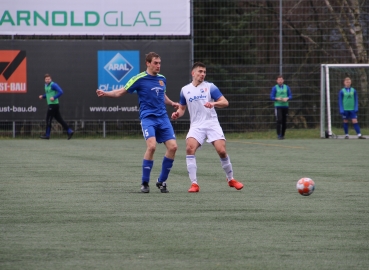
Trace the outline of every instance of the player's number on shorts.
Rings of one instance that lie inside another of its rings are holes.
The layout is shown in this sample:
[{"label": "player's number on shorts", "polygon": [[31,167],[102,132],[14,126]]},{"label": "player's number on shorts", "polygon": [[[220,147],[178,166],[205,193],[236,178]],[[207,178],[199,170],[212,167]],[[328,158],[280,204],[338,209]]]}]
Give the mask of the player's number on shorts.
[{"label": "player's number on shorts", "polygon": [[145,129],[144,132],[145,137],[148,137],[149,133],[147,129]]}]

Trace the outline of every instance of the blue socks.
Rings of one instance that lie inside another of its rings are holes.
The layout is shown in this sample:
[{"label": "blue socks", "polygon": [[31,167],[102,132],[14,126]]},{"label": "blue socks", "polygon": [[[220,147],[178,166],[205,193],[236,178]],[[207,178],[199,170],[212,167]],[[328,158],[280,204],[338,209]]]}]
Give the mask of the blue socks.
[{"label": "blue socks", "polygon": [[45,136],[49,137],[50,136],[51,128],[52,127],[47,127],[46,130]]},{"label": "blue socks", "polygon": [[[158,179],[159,182],[163,182],[167,180],[168,176],[173,165],[174,160],[172,159],[170,159],[164,156],[162,164],[162,169],[160,175]],[[150,180],[150,176],[154,161],[152,160],[145,160],[144,158],[142,165],[142,183],[145,182],[147,182],[147,184]]]},{"label": "blue socks", "polygon": [[[356,124],[353,124],[353,126],[355,130],[358,135],[362,133],[361,132],[360,127],[358,123],[354,123]],[[348,132],[349,123],[343,123],[343,125],[344,131],[347,136]]]},{"label": "blue socks", "polygon": [[[47,127],[46,130],[45,136],[50,137],[51,129],[51,127]],[[74,131],[72,130],[69,128],[68,127],[67,133],[70,134]]]},{"label": "blue socks", "polygon": [[345,134],[348,134],[348,123],[343,123],[343,126]]},{"label": "blue socks", "polygon": [[144,158],[142,165],[142,183],[146,182],[148,183],[150,179],[150,175],[153,165],[153,160],[145,160]]},{"label": "blue socks", "polygon": [[355,130],[358,135],[361,134],[360,128],[358,123],[354,124],[353,125]]},{"label": "blue socks", "polygon": [[168,176],[173,165],[174,160],[172,159],[170,159],[164,156],[162,163],[162,169],[160,175],[158,179],[158,181],[162,183],[163,182],[167,180]]}]

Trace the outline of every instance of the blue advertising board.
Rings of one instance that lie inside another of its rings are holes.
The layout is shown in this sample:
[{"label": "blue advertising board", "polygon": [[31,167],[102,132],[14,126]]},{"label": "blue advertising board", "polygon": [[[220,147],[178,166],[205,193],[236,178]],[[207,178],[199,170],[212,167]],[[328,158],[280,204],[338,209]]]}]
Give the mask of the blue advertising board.
[{"label": "blue advertising board", "polygon": [[139,56],[139,51],[98,51],[98,88],[105,91],[109,91],[121,88],[126,84],[131,77],[140,73]]}]

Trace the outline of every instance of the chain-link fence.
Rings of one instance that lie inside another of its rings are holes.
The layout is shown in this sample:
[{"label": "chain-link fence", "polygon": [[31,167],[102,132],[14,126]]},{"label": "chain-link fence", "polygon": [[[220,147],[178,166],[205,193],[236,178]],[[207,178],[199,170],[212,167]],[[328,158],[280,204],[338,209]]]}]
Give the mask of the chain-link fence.
[{"label": "chain-link fence", "polygon": [[[215,83],[230,102],[230,107],[217,110],[224,132],[260,131],[274,129],[275,124],[273,104],[269,97],[271,89],[276,83],[277,76],[283,74],[286,84],[291,87],[293,98],[290,105],[288,128],[320,128],[320,65],[324,63],[368,63],[369,33],[369,1],[365,0],[342,1],[338,0],[304,0],[300,1],[290,0],[247,1],[193,0],[192,6],[192,36],[1,36],[1,39],[9,39],[32,40],[36,39],[79,40],[95,40],[100,42],[104,40],[170,40],[193,39],[193,58],[191,62],[201,61],[207,65],[207,80]],[[97,134],[140,134],[139,119],[105,124],[109,127],[103,131],[101,121],[92,121],[89,130]],[[357,88],[361,97],[361,107],[359,113],[362,127],[368,126],[368,89]],[[33,134],[41,124],[28,123],[26,118],[20,134]],[[6,133],[15,130],[19,130],[18,126],[22,123],[2,122],[0,129]],[[188,119],[172,123],[177,132],[185,132],[188,128]],[[82,133],[88,122],[78,120],[77,131]],[[176,78],[166,78],[171,81]]]},{"label": "chain-link fence", "polygon": [[[245,131],[264,130],[274,128],[273,105],[269,97],[271,89],[276,83],[276,77],[281,73],[292,91],[293,99],[290,103],[289,119],[288,124],[289,128],[318,128],[320,120],[320,65],[324,63],[368,63],[369,35],[369,1],[341,1],[331,0],[319,1],[271,0],[267,1],[194,1],[194,60],[206,62],[208,69],[207,79],[217,85],[230,102],[230,108],[218,110],[225,131]],[[359,89],[362,100],[360,115],[364,116],[368,106],[368,89]],[[363,125],[369,120],[364,118]]]}]

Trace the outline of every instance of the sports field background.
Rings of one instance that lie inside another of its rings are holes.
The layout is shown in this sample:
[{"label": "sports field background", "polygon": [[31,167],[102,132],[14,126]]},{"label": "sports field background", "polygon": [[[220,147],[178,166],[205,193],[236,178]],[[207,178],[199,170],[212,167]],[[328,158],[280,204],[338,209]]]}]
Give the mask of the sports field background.
[{"label": "sports field background", "polygon": [[[240,192],[228,187],[219,160],[212,146],[207,144],[197,152],[198,178],[201,192],[193,194],[186,192],[190,185],[185,164],[185,144],[183,139],[178,140],[179,147],[174,165],[168,181],[169,194],[161,194],[155,187],[165,149],[164,145],[158,145],[152,174],[150,194],[140,194],[141,163],[145,147],[143,139],[93,139],[9,140],[0,140],[0,230],[0,269],[243,269],[369,269],[369,156],[369,140],[301,139],[288,139],[280,141],[274,139],[250,140],[229,136],[227,146],[236,178],[246,185]],[[316,191],[309,198],[298,195],[295,186],[300,177],[311,177],[316,183]]]}]

